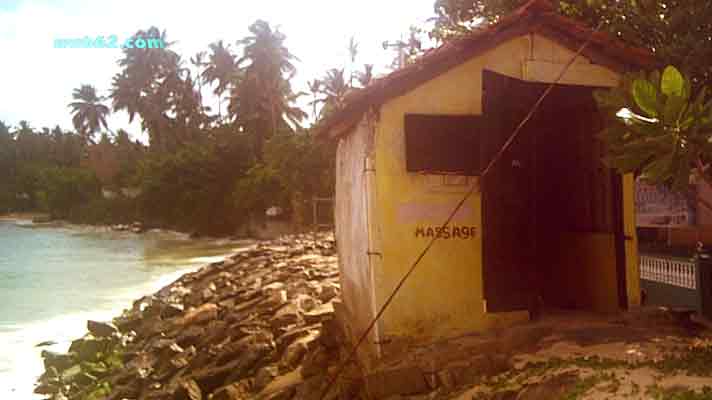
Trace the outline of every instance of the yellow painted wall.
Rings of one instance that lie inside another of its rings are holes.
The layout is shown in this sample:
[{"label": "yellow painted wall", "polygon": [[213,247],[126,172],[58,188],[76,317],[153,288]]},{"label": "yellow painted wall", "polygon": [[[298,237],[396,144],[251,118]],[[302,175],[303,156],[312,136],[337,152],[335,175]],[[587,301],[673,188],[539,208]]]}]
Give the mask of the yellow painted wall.
[{"label": "yellow painted wall", "polygon": [[559,237],[557,251],[551,261],[558,263],[557,269],[563,276],[562,280],[564,284],[557,287],[557,295],[564,299],[568,307],[574,307],[580,309],[587,309],[600,312],[613,312],[619,309],[618,303],[616,265],[615,238],[613,234],[571,232]]},{"label": "yellow painted wall", "polygon": [[[443,209],[452,209],[467,189],[467,185],[449,185],[439,176],[406,173],[403,116],[408,113],[443,114],[482,114],[482,70],[487,69],[523,80],[526,74],[524,66],[526,60],[548,61],[553,68],[560,68],[574,55],[570,51],[542,37],[528,35],[513,39],[469,61],[401,96],[391,100],[381,107],[375,140],[375,191],[377,198],[370,230],[377,230],[381,263],[373,270],[376,303],[379,308],[430,239],[414,236],[418,227],[439,226],[447,216]],[[390,306],[379,326],[380,336],[447,336],[469,331],[481,330],[527,318],[527,313],[486,314],[483,306],[481,207],[481,196],[477,193],[466,202],[466,210],[453,225],[475,227],[478,233],[471,239],[438,240]],[[590,253],[608,239],[595,236],[589,240],[573,241],[572,245]],[[597,261],[607,262],[609,254],[614,264],[615,252],[601,254]],[[607,305],[610,300],[596,297],[595,304]],[[428,208],[438,211],[416,213]],[[586,64],[588,60],[583,59],[577,63]],[[448,178],[450,184],[457,178]]]},{"label": "yellow painted wall", "polygon": [[624,234],[627,238],[625,241],[626,263],[627,268],[626,272],[627,294],[629,307],[641,306],[641,292],[639,268],[639,264],[638,243],[636,227],[635,206],[635,181],[632,174],[625,174],[623,180],[623,202]]}]

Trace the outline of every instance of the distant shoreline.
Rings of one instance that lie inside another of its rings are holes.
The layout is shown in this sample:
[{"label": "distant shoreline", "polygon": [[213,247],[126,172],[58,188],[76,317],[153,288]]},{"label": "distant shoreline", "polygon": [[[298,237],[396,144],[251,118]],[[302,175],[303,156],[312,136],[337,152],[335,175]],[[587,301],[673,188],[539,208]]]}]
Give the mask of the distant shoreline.
[{"label": "distant shoreline", "polygon": [[48,218],[50,214],[35,212],[15,212],[9,213],[4,214],[0,213],[0,221],[28,220],[41,219]]}]

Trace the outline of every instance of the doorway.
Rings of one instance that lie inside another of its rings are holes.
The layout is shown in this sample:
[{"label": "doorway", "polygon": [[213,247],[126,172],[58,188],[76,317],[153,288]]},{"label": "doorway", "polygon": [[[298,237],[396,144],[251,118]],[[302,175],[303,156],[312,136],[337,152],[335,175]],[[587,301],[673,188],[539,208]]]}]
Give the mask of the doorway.
[{"label": "doorway", "polygon": [[[603,125],[592,95],[595,88],[579,86],[557,85],[514,141],[492,168],[482,184],[483,204],[483,270],[484,292],[488,312],[499,312],[536,309],[541,306],[612,311],[625,303],[625,257],[622,240],[622,195],[620,177],[602,164],[603,144],[595,138]],[[483,109],[488,129],[482,144],[483,168],[492,160],[547,87],[547,84],[527,82],[485,70],[483,74]]]}]

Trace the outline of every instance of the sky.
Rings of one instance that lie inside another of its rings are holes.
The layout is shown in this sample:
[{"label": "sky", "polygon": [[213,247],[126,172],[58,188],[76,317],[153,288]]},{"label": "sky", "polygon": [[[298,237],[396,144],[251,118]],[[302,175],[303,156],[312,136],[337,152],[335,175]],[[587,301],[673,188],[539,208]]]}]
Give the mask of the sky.
[{"label": "sky", "polygon": [[[376,73],[384,74],[396,53],[382,48],[383,40],[396,40],[407,34],[410,25],[423,25],[433,14],[433,0],[238,0],[228,1],[206,0],[193,1],[173,0],[0,0],[0,120],[14,127],[22,120],[27,120],[35,128],[59,126],[71,130],[71,116],[67,105],[71,100],[72,90],[83,84],[95,85],[101,95],[108,95],[112,77],[120,70],[116,63],[121,55],[120,49],[54,49],[54,39],[65,39],[117,35],[119,43],[137,31],[153,25],[166,30],[169,41],[177,41],[172,48],[186,60],[199,51],[207,51],[209,43],[222,39],[231,44],[248,34],[247,27],[257,19],[264,19],[287,35],[286,46],[299,58],[295,89],[307,91],[306,80],[321,77],[328,68],[348,66],[349,62],[347,47],[349,38],[354,36],[359,43],[358,64],[376,64]],[[127,115],[121,112],[112,114],[108,120],[110,129],[125,128],[136,138],[146,140],[138,123],[129,124]]]}]

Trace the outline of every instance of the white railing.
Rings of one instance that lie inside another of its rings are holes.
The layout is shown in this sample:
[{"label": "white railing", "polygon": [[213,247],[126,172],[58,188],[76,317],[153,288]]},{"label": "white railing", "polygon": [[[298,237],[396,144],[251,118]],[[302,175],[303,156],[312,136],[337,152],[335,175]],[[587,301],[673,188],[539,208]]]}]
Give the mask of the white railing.
[{"label": "white railing", "polygon": [[696,290],[697,286],[696,281],[696,263],[693,261],[685,261],[676,259],[652,256],[640,255],[640,269],[641,279],[657,282],[680,287]]}]

